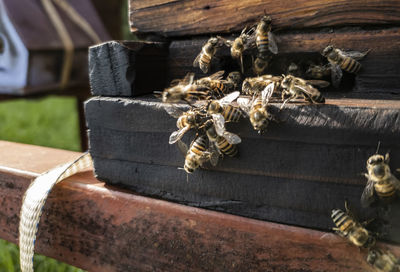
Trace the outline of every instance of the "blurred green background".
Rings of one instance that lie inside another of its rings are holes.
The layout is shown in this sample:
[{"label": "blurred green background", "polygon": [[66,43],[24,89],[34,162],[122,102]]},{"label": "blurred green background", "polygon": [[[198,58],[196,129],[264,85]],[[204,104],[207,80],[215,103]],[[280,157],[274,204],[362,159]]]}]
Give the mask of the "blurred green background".
[{"label": "blurred green background", "polygon": [[[76,151],[80,151],[79,127],[78,115],[75,98],[54,96],[50,96],[45,98],[28,100],[26,99],[18,99],[0,103],[0,139],[10,141],[66,149]],[[0,272],[9,272],[20,271],[19,264],[19,251],[16,245],[0,239]],[[82,270],[40,255],[35,255],[34,260],[34,267],[36,272],[77,272]]]}]

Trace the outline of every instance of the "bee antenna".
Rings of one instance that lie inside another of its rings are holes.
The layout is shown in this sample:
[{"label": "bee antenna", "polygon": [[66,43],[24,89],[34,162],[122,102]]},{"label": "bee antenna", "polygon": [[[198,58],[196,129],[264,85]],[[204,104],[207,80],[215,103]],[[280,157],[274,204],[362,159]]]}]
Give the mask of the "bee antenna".
[{"label": "bee antenna", "polygon": [[380,143],[382,142],[378,141],[377,148],[375,154],[379,154],[378,153],[380,147]]}]

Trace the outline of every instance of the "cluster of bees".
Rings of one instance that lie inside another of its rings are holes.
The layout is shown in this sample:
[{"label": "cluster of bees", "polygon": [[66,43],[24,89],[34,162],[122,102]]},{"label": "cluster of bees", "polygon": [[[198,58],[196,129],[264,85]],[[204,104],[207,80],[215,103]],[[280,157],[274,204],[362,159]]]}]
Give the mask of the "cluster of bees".
[{"label": "cluster of bees", "polygon": [[[242,117],[247,117],[254,129],[260,133],[264,132],[271,121],[278,121],[270,111],[269,102],[281,102],[280,110],[284,109],[286,103],[301,99],[308,103],[324,103],[325,99],[316,87],[324,88],[331,85],[338,88],[343,76],[343,72],[355,74],[361,69],[361,64],[357,61],[365,56],[368,52],[344,51],[329,45],[321,53],[326,59],[326,64],[310,65],[305,73],[309,79],[297,78],[298,66],[293,63],[289,65],[286,75],[278,75],[264,74],[274,56],[278,54],[278,47],[272,31],[272,22],[270,16],[263,16],[256,26],[244,29],[238,37],[231,41],[219,36],[210,38],[204,45],[193,63],[193,67],[198,67],[206,74],[212,69],[212,60],[220,47],[226,46],[230,49],[231,57],[237,61],[241,71],[230,72],[224,79],[225,71],[219,71],[211,75],[195,80],[193,73],[189,73],[181,80],[172,80],[171,85],[162,92],[162,100],[167,113],[177,119],[177,130],[170,135],[169,144],[176,143],[185,157],[184,170],[190,174],[207,162],[215,166],[222,155],[234,157],[238,152],[237,145],[242,141],[239,136],[226,130],[225,124],[238,122]],[[399,271],[400,261],[389,252],[375,247],[376,237],[365,228],[365,224],[358,222],[345,205],[347,210],[333,209],[332,218],[336,226],[335,231],[355,245],[369,249],[367,261],[380,271],[389,272]],[[369,206],[377,196],[382,199],[392,198],[400,189],[400,182],[391,173],[388,165],[389,157],[376,154],[367,160],[368,182],[361,199],[363,205]],[[246,51],[251,52],[253,77],[242,79],[244,72],[243,56]],[[182,141],[183,134],[193,129],[197,132],[189,147]],[[178,102],[186,102],[191,106],[186,112],[173,104]],[[330,76],[331,82],[322,80]]]},{"label": "cluster of bees", "polygon": [[[361,223],[357,221],[345,202],[345,211],[338,209],[333,209],[331,216],[336,227],[332,229],[337,232],[340,236],[347,238],[349,242],[360,248],[364,248],[368,249],[367,262],[376,268],[377,271],[386,272],[400,272],[400,259],[395,257],[390,251],[380,249],[376,247],[376,234],[366,229],[372,220]],[[365,175],[368,180],[361,196],[361,203],[363,207],[368,207],[374,203],[385,206],[391,203],[394,199],[398,197],[400,190],[400,182],[391,172],[389,165],[389,152],[385,156],[378,154],[378,151],[368,159],[366,164],[367,172]]]},{"label": "cluster of bees", "polygon": [[[354,59],[367,53],[345,52],[330,45],[322,51],[322,55],[326,57],[328,64],[310,66],[309,71],[316,79],[304,79],[290,74],[277,76],[263,73],[268,67],[269,62],[278,52],[278,47],[271,29],[271,18],[264,15],[257,25],[249,29],[245,28],[235,40],[229,40],[219,36],[210,38],[203,46],[200,52],[193,62],[193,67],[199,67],[204,73],[208,73],[211,69],[213,58],[220,47],[226,46],[230,49],[231,57],[239,62],[241,70],[230,73],[223,79],[224,71],[219,71],[209,76],[194,80],[194,73],[189,73],[181,80],[173,80],[170,87],[162,91],[162,101],[168,104],[164,107],[170,115],[178,119],[177,124],[178,130],[171,134],[169,144],[177,143],[178,147],[185,155],[184,171],[191,173],[206,162],[209,162],[215,166],[222,155],[234,156],[238,153],[237,146],[241,141],[239,136],[226,130],[225,123],[232,122],[237,122],[243,117],[249,118],[251,124],[256,131],[263,133],[271,121],[278,121],[269,110],[268,104],[273,100],[282,102],[280,109],[284,108],[285,104],[300,98],[309,103],[324,103],[325,99],[315,86],[326,87],[331,83],[319,79],[328,73],[332,75],[333,82],[339,82],[342,76],[342,70],[352,73],[356,73],[362,65]],[[246,51],[250,52],[253,60],[252,69],[256,77],[241,78],[244,73],[243,60],[243,55]],[[192,141],[189,147],[181,140],[184,134],[191,129],[197,130],[196,138]],[[187,102],[191,107],[186,113],[172,104],[178,102]]]}]

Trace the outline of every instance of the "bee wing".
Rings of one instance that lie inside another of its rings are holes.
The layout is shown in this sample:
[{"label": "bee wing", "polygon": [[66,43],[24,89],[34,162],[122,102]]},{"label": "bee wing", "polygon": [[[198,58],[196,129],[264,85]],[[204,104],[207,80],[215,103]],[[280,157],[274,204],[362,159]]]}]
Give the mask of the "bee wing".
[{"label": "bee wing", "polygon": [[218,101],[223,105],[226,105],[231,103],[232,102],[237,98],[239,97],[240,93],[239,91],[234,91],[236,92],[233,92],[227,95]]},{"label": "bee wing", "polygon": [[173,144],[182,138],[185,133],[190,129],[190,126],[187,126],[171,133],[169,140],[169,144]]},{"label": "bee wing", "polygon": [[320,93],[319,92],[316,88],[315,88],[310,85],[300,85],[296,84],[295,86],[305,93],[305,94],[309,96],[313,96]]},{"label": "bee wing", "polygon": [[392,174],[391,176],[390,183],[392,183],[392,184],[395,188],[395,189],[399,191],[400,189],[400,181]]},{"label": "bee wing", "polygon": [[375,199],[374,198],[374,183],[370,178],[367,182],[366,186],[363,191],[361,198],[361,203],[363,207],[367,207],[370,206]]},{"label": "bee wing", "polygon": [[223,70],[219,71],[209,76],[210,79],[213,80],[221,80],[223,76],[223,75],[225,72],[226,71]]},{"label": "bee wing", "polygon": [[177,144],[178,148],[183,155],[186,156],[186,155],[188,151],[188,147],[183,141],[179,140],[178,139]]},{"label": "bee wing", "polygon": [[341,80],[343,76],[343,73],[339,65],[333,64],[331,62],[331,77],[332,85],[336,88],[338,88],[340,84]]},{"label": "bee wing", "polygon": [[182,83],[186,85],[191,84],[193,83],[194,79],[194,73],[187,73],[181,82]]},{"label": "bee wing", "polygon": [[323,80],[306,80],[307,82],[308,83],[314,86],[318,86],[322,88],[325,88],[329,86],[331,84],[327,81]]},{"label": "bee wing", "polygon": [[209,150],[210,148],[209,155],[209,159],[212,166],[216,166],[218,164],[219,158],[219,154],[218,150],[213,143],[210,143],[210,145]]},{"label": "bee wing", "polygon": [[214,120],[214,125],[216,133],[220,136],[223,136],[223,134],[225,130],[225,121],[224,117],[220,114],[212,114],[213,122]]},{"label": "bee wing", "polygon": [[251,104],[252,104],[250,99],[249,98],[241,97],[237,99],[237,102],[239,106],[244,112],[248,114],[249,113],[251,108]]},{"label": "bee wing", "polygon": [[198,67],[199,66],[199,62],[202,52],[202,50],[197,56],[194,61],[193,63],[193,67]]},{"label": "bee wing", "polygon": [[184,111],[172,105],[164,105],[164,108],[166,112],[170,115],[175,118],[179,118],[184,112]]},{"label": "bee wing", "polygon": [[268,35],[268,46],[270,51],[274,54],[278,54],[278,47],[276,42],[275,35],[271,32],[269,32]]},{"label": "bee wing", "polygon": [[366,56],[369,52],[371,50],[368,50],[364,52],[352,51],[342,51],[341,49],[341,53],[346,56],[349,57],[350,57],[356,60],[359,60]]},{"label": "bee wing", "polygon": [[170,86],[171,87],[173,87],[179,84],[182,80],[180,79],[175,79],[171,81]]},{"label": "bee wing", "polygon": [[273,93],[275,88],[275,84],[272,82],[273,83],[268,84],[261,93],[262,102],[263,106],[266,106],[268,104],[269,100]]},{"label": "bee wing", "polygon": [[236,134],[226,131],[224,131],[222,136],[226,139],[229,144],[237,144],[241,143],[241,138]]}]

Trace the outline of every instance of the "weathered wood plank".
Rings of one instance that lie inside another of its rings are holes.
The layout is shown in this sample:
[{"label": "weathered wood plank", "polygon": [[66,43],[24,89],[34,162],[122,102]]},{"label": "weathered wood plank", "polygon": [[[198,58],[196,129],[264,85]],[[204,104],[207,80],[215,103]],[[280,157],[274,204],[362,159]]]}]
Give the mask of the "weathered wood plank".
[{"label": "weathered wood plank", "polygon": [[[354,79],[349,75],[344,75],[350,80],[341,87],[340,91],[351,91],[353,96],[365,97],[372,94],[389,97],[400,94],[399,86],[400,82],[400,28],[381,30],[363,30],[355,28],[331,32],[285,33],[276,35],[280,54],[274,57],[265,73],[280,75],[287,72],[287,68],[293,61],[304,71],[309,68],[310,63],[327,63],[319,53],[329,44],[347,50],[355,50],[362,51],[371,50],[367,56],[361,61],[362,69]],[[188,72],[195,72],[197,77],[204,76],[199,69],[193,67],[193,61],[208,38],[172,41],[169,49],[168,68],[168,81],[177,78],[181,78]],[[238,63],[231,59],[229,50],[224,48],[218,52],[217,57],[213,60],[211,73],[220,70],[230,71],[239,70]],[[252,76],[252,56],[245,56],[245,76]],[[338,91],[333,89],[330,91]]]},{"label": "weathered wood plank", "polygon": [[294,3],[290,0],[280,1],[259,1],[255,0],[237,1],[222,0],[217,2],[207,0],[193,1],[157,0],[153,1],[141,0],[130,0],[130,19],[131,31],[145,33],[151,32],[167,36],[177,36],[216,33],[225,33],[235,31],[239,32],[247,25],[254,24],[266,13],[272,17],[275,29],[291,29],[316,28],[349,25],[400,25],[400,3],[396,1],[388,1],[370,0],[366,1],[358,0],[354,1],[350,0],[338,1],[301,0]]},{"label": "weathered wood plank", "polygon": [[[278,272],[311,271],[361,271],[365,272],[374,271],[365,261],[366,251],[361,251],[345,242],[341,238],[318,231],[249,219],[175,204],[168,202],[135,195],[100,182],[93,178],[92,172],[85,172],[74,176],[56,186],[45,206],[36,243],[38,252],[90,271],[183,271],[189,269],[193,271],[274,271]],[[2,197],[2,208],[0,212],[0,237],[13,242],[17,241],[18,218],[22,195],[32,178],[58,164],[69,160],[77,153],[5,142],[0,142],[0,193]],[[395,254],[400,255],[400,248],[384,244],[380,246],[391,248]]]},{"label": "weathered wood plank", "polygon": [[165,72],[167,49],[164,43],[140,42],[122,42],[112,41],[90,47],[89,52],[89,75],[91,88],[93,95],[116,96],[136,96],[145,93],[150,93],[155,90],[162,89],[165,85]]},{"label": "weathered wood plank", "polygon": [[[89,129],[90,149],[94,157],[96,173],[99,179],[123,185],[145,194],[151,195],[196,206],[206,206],[210,208],[250,217],[322,229],[328,229],[331,225],[330,212],[333,208],[342,206],[346,198],[362,216],[377,217],[369,211],[361,209],[360,204],[361,193],[367,181],[364,176],[366,160],[375,152],[377,143],[381,141],[381,153],[391,149],[391,164],[393,168],[400,165],[400,144],[398,140],[400,125],[400,101],[379,101],[346,99],[342,100],[327,100],[328,105],[314,106],[289,105],[276,116],[282,121],[277,124],[271,124],[267,132],[261,136],[255,133],[247,120],[229,126],[230,130],[240,135],[242,142],[239,146],[239,158],[224,158],[217,167],[205,166],[207,170],[199,170],[188,176],[184,171],[176,169],[184,166],[184,158],[176,146],[167,144],[171,132],[176,130],[175,119],[169,116],[155,99],[93,98],[86,103],[86,115]],[[396,234],[400,227],[400,221],[391,212],[384,216],[394,229],[386,238],[400,243],[400,236]],[[183,138],[188,144],[193,138],[193,134],[189,133]],[[277,113],[279,105],[274,104],[271,106]],[[372,212],[380,214],[379,209]]]}]

